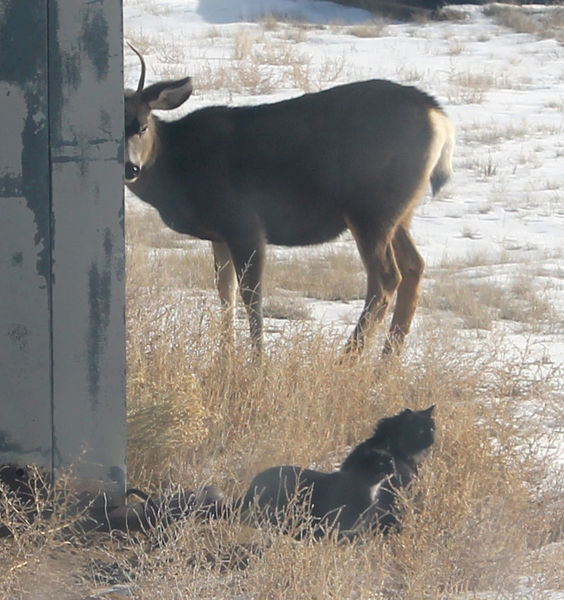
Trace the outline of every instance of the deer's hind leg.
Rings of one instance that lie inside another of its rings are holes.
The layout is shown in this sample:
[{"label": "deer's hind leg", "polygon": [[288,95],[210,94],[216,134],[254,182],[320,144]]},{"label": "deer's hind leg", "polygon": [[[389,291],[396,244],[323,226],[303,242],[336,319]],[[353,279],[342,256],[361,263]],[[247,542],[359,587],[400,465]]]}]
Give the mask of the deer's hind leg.
[{"label": "deer's hind leg", "polygon": [[377,228],[373,228],[368,224],[357,225],[349,221],[348,225],[354,237],[367,274],[367,292],[364,306],[358,322],[346,346],[346,351],[360,353],[374,330],[376,324],[380,323],[385,316],[393,297],[401,281],[401,276],[396,259],[390,233],[378,235],[376,234]]},{"label": "deer's hind leg", "polygon": [[425,264],[423,259],[417,250],[406,225],[400,224],[395,231],[392,243],[395,255],[401,275],[401,282],[397,291],[397,298],[388,338],[383,349],[383,354],[389,354],[400,349],[406,336],[409,332],[416,308],[420,297],[421,280]]}]

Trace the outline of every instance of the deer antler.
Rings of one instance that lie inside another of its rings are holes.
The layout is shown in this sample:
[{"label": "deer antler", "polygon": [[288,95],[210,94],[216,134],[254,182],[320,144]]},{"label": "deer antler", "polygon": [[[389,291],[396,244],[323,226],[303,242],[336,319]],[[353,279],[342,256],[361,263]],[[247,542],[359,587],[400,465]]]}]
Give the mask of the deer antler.
[{"label": "deer antler", "polygon": [[141,54],[131,43],[127,42],[128,45],[134,52],[139,58],[141,63],[141,73],[137,89],[137,93],[143,90],[145,79],[146,67],[145,62]]}]

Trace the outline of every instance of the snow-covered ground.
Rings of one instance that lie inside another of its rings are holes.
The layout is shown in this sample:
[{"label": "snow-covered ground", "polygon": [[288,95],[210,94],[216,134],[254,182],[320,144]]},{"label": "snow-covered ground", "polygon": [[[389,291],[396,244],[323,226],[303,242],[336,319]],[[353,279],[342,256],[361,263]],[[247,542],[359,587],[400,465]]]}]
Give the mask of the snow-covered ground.
[{"label": "snow-covered ground", "polygon": [[[499,313],[486,328],[465,327],[464,340],[495,345],[501,333],[509,351],[521,352],[526,346],[542,369],[560,371],[564,401],[564,150],[564,48],[558,40],[515,32],[494,22],[477,6],[456,7],[459,19],[421,23],[380,23],[369,12],[322,1],[300,0],[124,0],[125,36],[144,53],[148,64],[148,80],[194,75],[195,95],[170,118],[212,103],[245,104],[269,102],[359,79],[385,78],[419,87],[437,97],[457,127],[457,145],[454,161],[455,176],[436,199],[427,198],[417,211],[412,228],[416,243],[427,264],[424,289],[429,289],[446,274],[467,286],[494,286],[512,302],[521,294],[523,304],[537,297],[545,302],[534,318],[539,320],[536,326]],[[360,303],[311,302],[313,317],[349,326],[357,319]],[[126,50],[126,84],[135,88],[139,72],[138,59]],[[128,194],[128,209],[140,210],[140,202]],[[562,430],[564,421],[561,417],[553,426]]]},{"label": "snow-covered ground", "polygon": [[[455,177],[437,199],[428,199],[418,208],[413,225],[414,236],[428,267],[427,276],[454,261],[468,263],[468,268],[457,271],[457,277],[506,285],[509,294],[514,280],[526,278],[531,286],[550,301],[557,316],[543,340],[550,361],[564,362],[564,273],[562,245],[564,229],[564,49],[555,39],[539,39],[498,26],[476,6],[460,7],[464,19],[416,24],[374,24],[374,17],[366,11],[315,0],[167,0],[125,0],[125,36],[142,49],[149,65],[148,80],[194,74],[195,94],[174,116],[212,103],[247,104],[273,101],[349,81],[370,78],[386,78],[421,87],[439,99],[457,128],[457,146],[454,161]],[[136,56],[126,51],[126,84],[136,86],[139,68]],[[258,77],[249,81],[235,76],[250,67]],[[269,27],[269,14],[287,21],[278,28]],[[228,79],[224,82],[208,81],[214,69]]]}]

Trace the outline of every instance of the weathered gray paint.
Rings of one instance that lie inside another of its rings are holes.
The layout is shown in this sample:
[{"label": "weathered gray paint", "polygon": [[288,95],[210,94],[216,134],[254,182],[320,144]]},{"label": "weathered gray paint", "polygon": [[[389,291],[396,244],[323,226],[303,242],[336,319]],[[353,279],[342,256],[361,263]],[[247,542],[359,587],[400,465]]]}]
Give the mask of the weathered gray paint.
[{"label": "weathered gray paint", "polygon": [[0,206],[0,463],[37,464],[55,472],[72,464],[85,487],[102,487],[118,498],[125,486],[125,347],[124,306],[123,159],[122,7],[120,1],[64,0],[4,0],[0,9]]},{"label": "weathered gray paint", "polygon": [[[0,235],[0,415],[0,463],[25,461],[49,468],[52,464],[50,302],[51,273],[50,268],[50,205],[49,186],[47,56],[47,1],[33,3],[16,1],[4,3],[0,17],[0,93],[0,200],[1,204]],[[24,37],[30,37],[30,46],[25,44]]]}]

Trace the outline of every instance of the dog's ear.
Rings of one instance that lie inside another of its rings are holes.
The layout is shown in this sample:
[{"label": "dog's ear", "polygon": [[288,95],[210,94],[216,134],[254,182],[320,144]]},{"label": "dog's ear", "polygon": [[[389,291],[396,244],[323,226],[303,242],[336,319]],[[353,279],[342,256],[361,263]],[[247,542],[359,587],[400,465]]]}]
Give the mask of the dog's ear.
[{"label": "dog's ear", "polygon": [[421,412],[426,416],[432,416],[434,412],[435,408],[435,405],[431,405],[431,406]]}]

